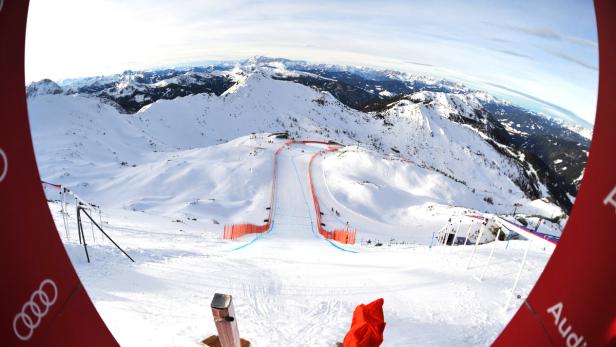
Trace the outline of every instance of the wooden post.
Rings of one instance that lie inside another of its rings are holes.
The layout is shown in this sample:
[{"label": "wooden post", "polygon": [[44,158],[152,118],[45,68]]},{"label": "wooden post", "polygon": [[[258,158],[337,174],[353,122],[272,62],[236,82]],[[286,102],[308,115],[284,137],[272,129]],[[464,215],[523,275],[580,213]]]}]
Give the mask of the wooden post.
[{"label": "wooden post", "polygon": [[231,296],[232,295],[216,293],[213,298],[211,303],[211,307],[221,347],[241,347],[239,333]]}]

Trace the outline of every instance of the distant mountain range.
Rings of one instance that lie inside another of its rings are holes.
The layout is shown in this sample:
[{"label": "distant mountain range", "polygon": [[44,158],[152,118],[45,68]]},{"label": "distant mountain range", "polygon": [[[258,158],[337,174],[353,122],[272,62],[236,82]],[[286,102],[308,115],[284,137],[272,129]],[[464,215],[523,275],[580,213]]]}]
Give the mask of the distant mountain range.
[{"label": "distant mountain range", "polygon": [[[512,182],[530,199],[544,199],[554,202],[566,212],[572,207],[586,164],[592,131],[571,124],[547,117],[454,82],[394,71],[309,63],[275,58],[255,57],[244,61],[225,63],[210,66],[142,71],[126,71],[122,74],[60,81],[43,80],[26,86],[29,99],[44,95],[69,95],[97,99],[129,117],[141,117],[157,108],[171,111],[174,105],[163,100],[182,100],[177,112],[187,112],[207,122],[209,117],[219,122],[215,129],[233,125],[217,114],[242,119],[253,126],[242,127],[234,137],[257,131],[287,131],[292,136],[318,136],[349,144],[359,144],[383,153],[394,153],[469,186],[476,184],[476,179],[495,179],[490,175],[476,175],[465,171],[493,171]],[[186,96],[208,96],[199,100],[194,110],[186,111]],[[306,86],[318,93],[313,95],[291,89],[289,83]],[[202,144],[212,144],[212,138],[229,140],[233,137],[209,133],[211,138]],[[174,129],[190,132],[195,129]],[[498,153],[498,159],[488,152]],[[457,164],[467,160],[469,165]],[[203,125],[202,137],[207,128]],[[231,99],[237,106],[230,106]]]}]

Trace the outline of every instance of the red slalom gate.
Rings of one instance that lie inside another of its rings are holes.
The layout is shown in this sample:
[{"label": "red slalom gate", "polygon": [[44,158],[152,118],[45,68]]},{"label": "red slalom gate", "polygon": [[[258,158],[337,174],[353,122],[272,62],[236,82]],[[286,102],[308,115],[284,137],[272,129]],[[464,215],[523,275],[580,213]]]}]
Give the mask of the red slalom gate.
[{"label": "red slalom gate", "polygon": [[[0,288],[0,345],[5,346],[118,346],[116,341],[98,314],[75,272],[57,232],[46,201],[35,161],[26,105],[24,71],[25,27],[29,0],[0,0],[0,100],[0,228],[2,235],[0,246],[0,264],[5,280]],[[495,346],[616,346],[616,258],[614,250],[616,243],[616,169],[614,161],[616,109],[616,2],[609,0],[595,0],[599,39],[599,94],[594,134],[584,178],[569,220],[559,244],[531,293],[494,343]]]},{"label": "red slalom gate", "polygon": [[[354,244],[356,240],[356,230],[347,228],[341,229],[335,229],[331,231],[326,230],[323,226],[321,219],[322,214],[313,181],[312,172],[312,165],[315,158],[324,153],[336,151],[339,149],[333,146],[329,146],[327,149],[314,154],[310,160],[308,170],[312,196],[316,212],[317,227],[320,234],[325,238],[337,241],[344,244]],[[301,141],[301,143],[324,143],[319,141]],[[330,144],[329,142],[324,144]]]}]

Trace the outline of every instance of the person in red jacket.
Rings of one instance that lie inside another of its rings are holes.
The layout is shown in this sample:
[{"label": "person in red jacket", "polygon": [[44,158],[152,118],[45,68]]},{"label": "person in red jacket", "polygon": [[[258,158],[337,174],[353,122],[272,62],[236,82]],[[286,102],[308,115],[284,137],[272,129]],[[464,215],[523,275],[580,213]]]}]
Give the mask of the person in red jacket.
[{"label": "person in red jacket", "polygon": [[362,304],[356,307],[353,316],[351,327],[344,339],[343,344],[344,347],[373,347],[380,346],[383,341],[383,332],[386,324],[384,320],[383,307],[384,299],[380,298],[366,305]]}]

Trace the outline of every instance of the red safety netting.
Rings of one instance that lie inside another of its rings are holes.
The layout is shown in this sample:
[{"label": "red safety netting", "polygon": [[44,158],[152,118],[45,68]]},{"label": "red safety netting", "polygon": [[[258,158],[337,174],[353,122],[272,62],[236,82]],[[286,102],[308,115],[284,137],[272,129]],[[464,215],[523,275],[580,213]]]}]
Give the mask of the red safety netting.
[{"label": "red safety netting", "polygon": [[[277,155],[288,146],[294,144],[306,144],[313,143],[329,145],[325,151],[334,151],[338,149],[335,142],[329,141],[320,141],[306,140],[300,141],[292,140],[287,142],[275,151],[274,156],[274,161],[273,176],[270,203],[269,215],[266,224],[262,225],[258,225],[249,223],[225,225],[223,231],[223,239],[229,239],[233,240],[241,237],[247,234],[254,233],[262,233],[270,229],[272,219],[275,194],[278,162]],[[332,231],[328,231],[321,227],[320,212],[314,189],[312,186],[312,176],[310,175],[313,197],[317,211],[317,217],[319,228],[319,233],[326,238],[347,244],[355,244],[355,230],[345,229],[336,229]]]},{"label": "red safety netting", "polygon": [[293,141],[289,141],[279,148],[274,153],[274,158],[273,175],[268,218],[266,220],[266,224],[262,225],[257,225],[249,223],[225,225],[223,231],[223,239],[229,239],[233,240],[250,233],[262,233],[270,229],[272,219],[275,193],[275,186],[277,175],[277,171],[278,161],[277,156],[284,148],[293,143]]},{"label": "red safety netting", "polygon": [[58,184],[48,183],[50,182],[41,181],[42,186],[46,189],[49,188],[57,190],[61,190],[62,188],[62,186]]},{"label": "red safety netting", "polygon": [[250,233],[261,233],[267,231],[269,228],[270,224],[261,225],[248,224],[244,224],[224,225],[224,232],[223,239],[229,239],[233,240],[243,236]]},{"label": "red safety netting", "polygon": [[[309,178],[313,200],[316,212],[317,225],[319,233],[325,238],[337,241],[344,244],[354,244],[356,240],[356,230],[347,228],[341,229],[334,229],[333,231],[329,231],[324,228],[321,219],[321,211],[315,188],[314,187],[312,175],[312,165],[315,158],[319,155],[323,153],[336,151],[339,147],[330,146],[325,150],[321,151],[312,156],[309,163]],[[304,141],[301,143],[311,142],[313,141]],[[322,143],[315,141],[313,142]]]},{"label": "red safety netting", "polygon": [[345,244],[354,244],[355,242],[356,230],[352,229],[335,229],[332,231],[328,231],[321,226],[319,229],[320,234],[325,237]]}]

